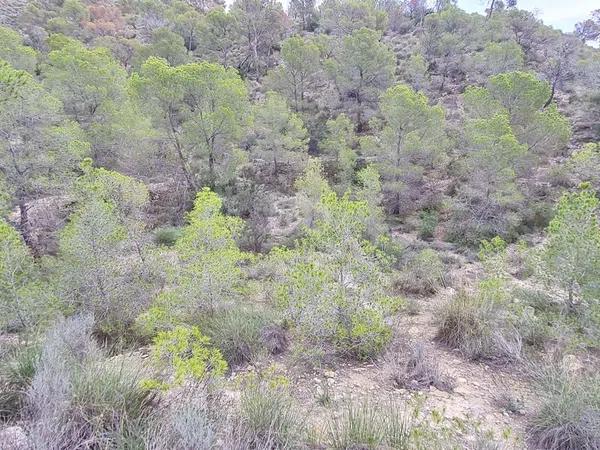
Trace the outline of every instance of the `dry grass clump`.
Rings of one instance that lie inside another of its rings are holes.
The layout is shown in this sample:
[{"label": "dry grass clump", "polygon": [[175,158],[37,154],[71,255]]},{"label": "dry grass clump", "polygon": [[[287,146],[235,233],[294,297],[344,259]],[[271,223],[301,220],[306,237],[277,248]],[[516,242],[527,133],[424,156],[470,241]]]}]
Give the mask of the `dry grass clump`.
[{"label": "dry grass clump", "polygon": [[487,359],[499,361],[512,361],[520,359],[522,347],[522,341],[520,333],[513,323],[509,312],[502,301],[496,301],[488,296],[477,294],[472,295],[465,292],[460,292],[449,301],[441,310],[437,336],[442,343],[459,350],[466,356],[472,359]]},{"label": "dry grass clump", "polygon": [[562,365],[558,364],[551,364],[540,368],[536,367],[534,372],[537,389],[537,394],[541,400],[541,405],[531,419],[531,443],[536,448],[550,450],[596,450],[600,448],[600,375],[596,373],[575,373]]},{"label": "dry grass clump", "polygon": [[384,368],[387,377],[398,387],[414,390],[428,389],[434,387],[439,390],[452,391],[453,387],[453,381],[448,375],[443,372],[438,363],[428,351],[424,343],[420,342],[410,342],[403,346],[387,353],[385,357]]}]

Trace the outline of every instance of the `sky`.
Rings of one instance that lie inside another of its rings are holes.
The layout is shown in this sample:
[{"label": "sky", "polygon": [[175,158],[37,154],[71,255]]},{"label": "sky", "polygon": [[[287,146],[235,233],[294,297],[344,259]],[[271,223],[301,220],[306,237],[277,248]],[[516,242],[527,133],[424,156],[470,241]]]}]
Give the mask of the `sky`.
[{"label": "sky", "polygon": [[[573,32],[575,24],[590,17],[591,11],[600,8],[600,0],[518,0],[516,7],[538,13],[535,15],[542,20],[545,24],[561,30],[564,32]],[[483,13],[488,2],[487,0],[458,0],[458,6],[467,11]]]}]

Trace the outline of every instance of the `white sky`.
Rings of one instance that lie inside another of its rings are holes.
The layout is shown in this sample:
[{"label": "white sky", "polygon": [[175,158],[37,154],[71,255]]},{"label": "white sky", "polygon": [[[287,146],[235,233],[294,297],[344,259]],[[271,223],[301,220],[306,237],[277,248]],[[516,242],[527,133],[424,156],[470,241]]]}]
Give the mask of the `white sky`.
[{"label": "white sky", "polygon": [[[550,25],[565,32],[570,32],[574,30],[574,24],[590,17],[591,10],[600,9],[600,0],[518,0],[516,7],[538,13],[535,15],[540,18],[546,25]],[[478,12],[482,13],[489,2],[486,0],[458,0],[458,6],[470,12]]]}]

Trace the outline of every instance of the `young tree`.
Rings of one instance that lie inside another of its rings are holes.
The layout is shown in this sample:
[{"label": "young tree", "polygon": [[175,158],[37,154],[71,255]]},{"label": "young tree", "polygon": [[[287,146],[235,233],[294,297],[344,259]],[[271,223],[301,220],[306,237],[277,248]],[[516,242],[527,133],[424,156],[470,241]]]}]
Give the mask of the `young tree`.
[{"label": "young tree", "polygon": [[387,23],[387,16],[385,12],[376,9],[375,2],[368,0],[352,0],[348,1],[334,0],[325,0],[319,7],[320,16],[319,26],[325,33],[340,36],[349,35],[363,27],[383,32]]},{"label": "young tree", "polygon": [[251,149],[255,157],[267,159],[272,163],[272,175],[277,176],[281,164],[299,165],[305,159],[307,151],[308,133],[304,127],[301,119],[297,114],[290,112],[285,100],[278,94],[274,92],[268,92],[264,101],[257,105],[254,114],[254,123],[253,130],[255,142]]},{"label": "young tree", "polygon": [[380,42],[381,33],[367,28],[362,28],[355,31],[350,35],[343,38],[341,49],[327,63],[328,70],[335,82],[340,93],[342,100],[348,99],[355,104],[355,113],[357,130],[361,131],[364,124],[364,109],[375,103],[381,90],[385,89],[393,82],[395,66],[395,55],[384,43]]},{"label": "young tree", "polygon": [[79,123],[84,130],[92,146],[92,157],[99,164],[115,167],[132,153],[141,152],[144,144],[148,147],[149,124],[145,122],[130,100],[127,91],[127,73],[105,48],[88,49],[78,41],[53,36],[51,43],[55,49],[48,54],[48,65],[44,67],[44,85],[57,97],[62,100],[66,113]]},{"label": "young tree", "polygon": [[451,6],[436,14],[426,15],[424,22],[424,33],[422,41],[422,51],[430,73],[440,79],[439,91],[443,92],[448,80],[459,80],[463,77],[465,69],[465,56],[471,49],[475,49],[478,43],[473,37],[478,25],[475,20],[465,12],[456,7]]},{"label": "young tree", "polygon": [[78,200],[76,210],[71,216],[68,225],[61,231],[58,257],[56,263],[56,289],[65,303],[76,310],[93,314],[101,331],[110,335],[122,335],[149,303],[153,280],[146,259],[146,249],[140,235],[142,225],[139,221],[140,214],[148,199],[147,189],[142,183],[117,173],[91,167],[91,160],[82,165],[85,174],[78,180],[76,194]]},{"label": "young tree", "polygon": [[162,58],[168,61],[170,65],[176,66],[184,64],[190,61],[189,52],[186,46],[185,39],[179,34],[166,27],[162,27],[152,31],[148,44],[140,47],[137,51],[136,58],[136,67],[140,67],[148,58],[153,57]]},{"label": "young tree", "polygon": [[277,301],[288,319],[295,327],[313,354],[332,352],[358,358],[367,358],[375,356],[385,347],[390,337],[390,330],[383,320],[392,303],[383,290],[386,283],[385,265],[372,245],[364,239],[369,212],[367,202],[351,201],[348,196],[338,197],[334,192],[322,196],[319,207],[320,217],[294,250],[273,252],[273,257],[283,271],[276,279]]},{"label": "young tree", "polygon": [[524,65],[524,53],[521,47],[515,41],[505,41],[500,43],[492,42],[488,43],[480,54],[475,56],[475,64],[486,77],[489,76],[511,71],[516,71],[522,69]]},{"label": "young tree", "polygon": [[203,17],[199,29],[199,40],[196,52],[201,58],[221,64],[224,66],[230,66],[234,64],[234,52],[237,46],[236,39],[236,19],[234,15],[225,11],[221,7],[210,11]]},{"label": "young tree", "polygon": [[315,7],[315,0],[290,0],[288,8],[288,14],[302,31],[314,31],[318,24],[318,19]]},{"label": "young tree", "polygon": [[317,158],[309,158],[302,175],[296,179],[294,185],[297,190],[298,203],[301,216],[308,227],[313,227],[320,216],[319,210],[321,198],[325,195],[331,193],[332,191],[325,177],[321,161]]},{"label": "young tree", "polygon": [[279,92],[286,96],[295,112],[304,111],[306,106],[305,94],[313,89],[317,80],[317,75],[320,70],[319,49],[314,43],[298,36],[293,36],[282,42],[281,49],[281,53],[282,63],[270,72],[272,83]]},{"label": "young tree", "polygon": [[352,122],[344,113],[333,119],[328,120],[326,124],[327,132],[327,137],[322,141],[321,150],[326,154],[335,158],[336,166],[336,180],[339,184],[342,191],[346,189],[352,184],[357,157],[356,149],[357,145],[357,140]]},{"label": "young tree", "polygon": [[261,77],[270,65],[270,58],[275,44],[280,41],[286,28],[284,20],[285,16],[280,2],[273,0],[234,0],[230,10],[236,21],[236,30],[240,38],[243,55],[239,65],[240,69],[249,74],[253,74],[257,78]]},{"label": "young tree", "polygon": [[203,183],[213,186],[219,181],[225,183],[233,174],[240,156],[236,150],[235,145],[242,132],[247,120],[249,107],[246,86],[235,71],[216,64],[204,62],[172,67],[164,60],[150,57],[143,66],[139,74],[134,74],[131,79],[131,84],[137,95],[140,103],[147,107],[155,127],[161,130],[165,141],[173,151],[191,192],[196,192]]},{"label": "young tree", "polygon": [[67,188],[74,175],[77,164],[90,148],[77,124],[65,121],[60,101],[50,95],[26,72],[15,70],[6,63],[0,60],[0,175],[9,191],[11,207],[18,206],[20,214],[20,230],[26,243],[33,248],[35,247],[28,217],[29,201],[44,195],[48,195]]},{"label": "young tree", "polygon": [[222,200],[208,188],[203,188],[196,196],[193,209],[187,217],[188,223],[185,227],[181,236],[175,243],[177,260],[168,266],[167,273],[168,287],[155,299],[153,308],[142,317],[142,321],[153,327],[170,327],[185,323],[197,323],[203,314],[211,314],[219,308],[229,305],[238,299],[244,282],[244,274],[240,265],[248,256],[240,251],[235,240],[239,236],[243,223],[241,219],[224,215],[222,211]]},{"label": "young tree", "polygon": [[503,108],[509,116],[511,126],[519,141],[527,146],[531,153],[539,156],[555,154],[565,146],[570,137],[570,126],[568,122],[558,111],[555,105],[544,106],[551,93],[551,87],[547,82],[540,80],[533,74],[525,72],[510,72],[490,77],[487,89],[469,88],[465,93],[465,101],[469,111],[479,117],[488,117],[499,112]]},{"label": "young tree", "polygon": [[551,286],[560,289],[560,293],[569,309],[573,309],[583,302],[591,302],[596,304],[587,306],[597,307],[600,290],[597,281],[597,275],[600,270],[600,224],[598,218],[598,208],[599,202],[597,198],[587,185],[583,185],[581,190],[577,192],[564,194],[559,201],[555,214],[546,231],[548,237],[539,251],[538,260],[538,273]]},{"label": "young tree", "polygon": [[465,179],[456,196],[452,220],[454,237],[467,243],[476,244],[483,238],[489,238],[495,236],[506,236],[513,231],[520,221],[516,211],[522,199],[522,195],[516,183],[518,166],[528,152],[526,146],[519,143],[512,131],[507,114],[499,113],[490,118],[480,119],[472,119],[466,123],[466,153],[462,163],[462,173]]},{"label": "young tree", "polygon": [[390,213],[397,214],[408,209],[405,201],[414,207],[419,198],[419,188],[424,181],[424,172],[435,164],[443,161],[446,144],[444,110],[438,106],[430,107],[425,95],[414,91],[408,86],[400,84],[386,90],[381,97],[380,110],[384,119],[383,128],[374,139],[364,139],[362,145],[365,151],[373,153],[377,158],[377,166],[383,178],[384,203]]}]

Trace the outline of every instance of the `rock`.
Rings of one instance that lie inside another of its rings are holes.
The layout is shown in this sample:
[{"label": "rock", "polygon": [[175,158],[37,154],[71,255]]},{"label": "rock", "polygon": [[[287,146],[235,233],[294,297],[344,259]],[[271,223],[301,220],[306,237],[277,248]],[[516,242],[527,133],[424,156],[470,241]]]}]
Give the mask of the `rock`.
[{"label": "rock", "polygon": [[5,450],[27,450],[31,448],[31,445],[27,436],[22,428],[18,426],[13,426],[0,430],[0,449]]}]

